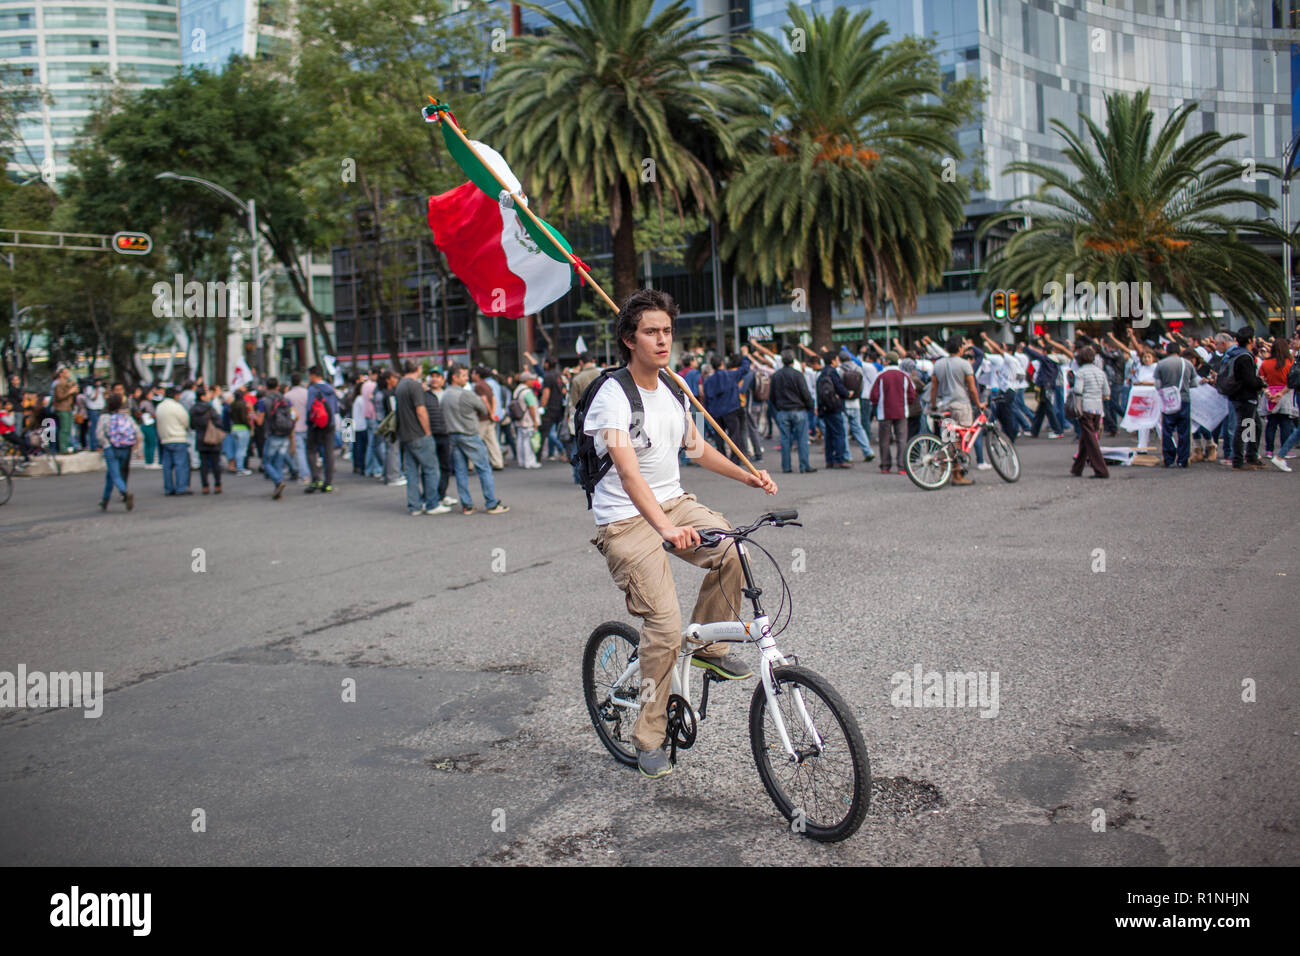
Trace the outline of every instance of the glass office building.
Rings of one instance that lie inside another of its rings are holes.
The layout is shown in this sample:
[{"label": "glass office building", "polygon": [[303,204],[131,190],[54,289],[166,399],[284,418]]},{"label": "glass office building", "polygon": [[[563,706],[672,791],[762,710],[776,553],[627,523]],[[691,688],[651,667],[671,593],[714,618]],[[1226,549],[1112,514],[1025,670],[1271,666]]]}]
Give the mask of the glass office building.
[{"label": "glass office building", "polygon": [[181,61],[185,67],[196,66],[220,72],[233,54],[253,58],[287,52],[291,47],[296,10],[290,0],[180,0],[180,21]]},{"label": "glass office building", "polygon": [[[139,86],[158,86],[177,73],[180,65],[177,3],[173,0],[130,1],[111,0],[53,3],[42,0],[0,0],[0,84],[10,89],[31,90],[21,100],[8,175],[24,182],[40,175],[55,184],[68,167],[68,155],[96,101],[114,78]],[[39,90],[49,92],[52,101],[43,104]]]}]

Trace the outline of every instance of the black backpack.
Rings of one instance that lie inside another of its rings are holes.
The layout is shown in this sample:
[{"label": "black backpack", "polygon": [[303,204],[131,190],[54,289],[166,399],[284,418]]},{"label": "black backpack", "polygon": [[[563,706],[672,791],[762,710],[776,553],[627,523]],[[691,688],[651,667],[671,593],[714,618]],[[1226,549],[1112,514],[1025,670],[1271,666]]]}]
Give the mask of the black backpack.
[{"label": "black backpack", "polygon": [[821,373],[817,382],[817,393],[818,415],[824,415],[833,414],[842,410],[842,402],[829,376],[837,374],[833,369],[828,372]]},{"label": "black backpack", "polygon": [[1225,355],[1220,365],[1215,382],[1216,389],[1223,395],[1231,399],[1240,391],[1241,383],[1236,376],[1238,360],[1244,355],[1249,355],[1249,352],[1243,350],[1232,355]]},{"label": "black backpack", "polygon": [[[611,378],[620,385],[628,399],[631,410],[631,436],[634,440],[641,435],[639,424],[644,418],[644,407],[639,392],[628,368],[624,366],[617,369],[605,370],[584,390],[575,411],[573,432],[577,440],[571,463],[578,469],[579,481],[587,497],[587,509],[592,509],[592,499],[596,486],[613,465],[609,454],[598,455],[595,446],[595,436],[587,435],[584,430],[586,414],[600,388]],[[686,410],[688,400],[684,392],[670,377],[666,371],[660,370],[659,377]]]},{"label": "black backpack", "polygon": [[293,432],[295,423],[292,414],[292,407],[291,403],[282,398],[277,398],[274,403],[267,418],[267,427],[271,435],[275,437],[289,437]]}]

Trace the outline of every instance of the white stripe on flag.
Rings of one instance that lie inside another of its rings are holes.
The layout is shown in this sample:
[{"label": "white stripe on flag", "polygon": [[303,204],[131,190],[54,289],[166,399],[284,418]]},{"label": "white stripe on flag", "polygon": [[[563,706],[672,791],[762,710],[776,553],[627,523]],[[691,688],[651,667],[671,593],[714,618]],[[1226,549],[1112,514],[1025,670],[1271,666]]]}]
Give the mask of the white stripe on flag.
[{"label": "white stripe on flag", "polygon": [[542,253],[520,223],[517,213],[512,209],[501,209],[503,227],[501,241],[509,269],[525,283],[524,314],[533,314],[566,294],[571,285],[570,266],[559,262]]}]

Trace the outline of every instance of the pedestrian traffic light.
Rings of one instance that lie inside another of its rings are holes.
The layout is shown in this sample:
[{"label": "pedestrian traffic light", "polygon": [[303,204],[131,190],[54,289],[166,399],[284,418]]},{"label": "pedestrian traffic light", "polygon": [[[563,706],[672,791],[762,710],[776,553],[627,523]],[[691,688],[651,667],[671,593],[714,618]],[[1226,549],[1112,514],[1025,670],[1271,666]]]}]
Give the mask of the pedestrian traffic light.
[{"label": "pedestrian traffic light", "polygon": [[148,234],[135,232],[125,232],[121,231],[114,234],[112,238],[113,247],[115,251],[122,254],[139,255],[148,254],[152,248],[152,239]]},{"label": "pedestrian traffic light", "polygon": [[1014,321],[1018,315],[1018,293],[1014,290],[1007,290],[1007,305],[1008,313],[1007,317],[1008,321]]},{"label": "pedestrian traffic light", "polygon": [[991,304],[991,315],[994,320],[1000,322],[1006,322],[1008,318],[1008,310],[1007,293],[1003,290],[996,290],[992,293]]}]

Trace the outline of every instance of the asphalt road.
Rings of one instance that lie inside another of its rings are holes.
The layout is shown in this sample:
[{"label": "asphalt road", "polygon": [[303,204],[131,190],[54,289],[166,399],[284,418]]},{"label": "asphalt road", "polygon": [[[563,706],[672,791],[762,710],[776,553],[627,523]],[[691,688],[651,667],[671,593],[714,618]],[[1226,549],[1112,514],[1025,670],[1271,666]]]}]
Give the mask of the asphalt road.
[{"label": "asphalt road", "polygon": [[[1186,471],[1116,467],[1109,482],[1068,478],[1069,442],[1022,440],[1023,478],[1012,486],[980,471],[975,486],[927,493],[861,462],[852,471],[780,476],[775,499],[692,468],[685,486],[738,523],[777,507],[797,507],[805,527],[763,531],[761,539],[785,565],[796,612],[779,645],[830,680],[857,713],[875,777],[871,814],[853,840],[827,847],[791,833],[763,790],[751,758],[745,722],[753,684],[716,686],[699,740],[670,777],[652,783],[615,764],[597,741],[581,698],[580,652],[594,625],[629,616],[593,545],[591,516],[565,465],[497,474],[509,515],[408,517],[403,492],[342,473],[334,496],[303,496],[296,487],[275,504],[262,477],[229,477],[222,497],[162,498],[160,472],[135,471],[136,511],[97,510],[102,474],[19,480],[0,516],[0,585],[5,619],[0,671],[103,671],[106,693],[99,719],[68,709],[0,709],[0,864],[952,864],[1299,864],[1300,670],[1296,617],[1299,476],[1197,465]],[[892,707],[891,674],[922,671],[986,671],[999,676],[999,709]],[[686,614],[701,573],[681,563],[675,571]]]}]

